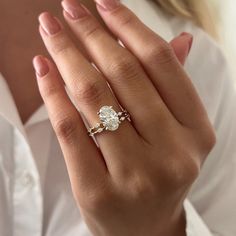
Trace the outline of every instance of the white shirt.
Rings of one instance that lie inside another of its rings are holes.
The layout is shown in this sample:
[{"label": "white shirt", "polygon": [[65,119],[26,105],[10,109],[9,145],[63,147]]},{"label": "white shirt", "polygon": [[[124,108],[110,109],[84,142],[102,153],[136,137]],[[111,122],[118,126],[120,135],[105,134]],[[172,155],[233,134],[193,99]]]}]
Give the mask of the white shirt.
[{"label": "white shirt", "polygon": [[[21,121],[12,96],[6,83],[0,73],[0,236],[91,236],[82,218],[73,198],[67,173],[62,153],[51,125],[44,104],[33,114],[24,126]],[[201,97],[216,131],[218,141],[208,158],[184,205],[186,213],[187,224],[186,231],[187,236],[236,236],[236,147],[235,143],[236,137],[236,91],[233,80],[229,76],[227,64],[218,45],[201,30],[190,23],[176,18],[168,18],[161,13],[154,3],[144,0],[135,1],[125,0],[124,3],[128,6],[152,29],[168,41],[183,31],[191,32],[194,36],[194,43],[186,65],[186,69]]]}]

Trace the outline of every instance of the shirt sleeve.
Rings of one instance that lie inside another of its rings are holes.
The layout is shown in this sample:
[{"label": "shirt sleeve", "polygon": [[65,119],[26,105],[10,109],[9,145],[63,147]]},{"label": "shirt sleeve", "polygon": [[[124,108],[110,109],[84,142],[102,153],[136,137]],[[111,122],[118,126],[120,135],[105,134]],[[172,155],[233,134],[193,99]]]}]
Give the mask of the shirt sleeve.
[{"label": "shirt sleeve", "polygon": [[206,225],[202,219],[191,204],[187,198],[184,203],[184,207],[186,219],[186,236],[213,236]]},{"label": "shirt sleeve", "polygon": [[236,236],[236,203],[235,199],[236,193],[236,88],[234,79],[227,61],[219,45],[205,33],[199,29],[193,28],[185,28],[185,30],[194,34],[194,42],[193,47],[186,65],[186,69],[202,100],[212,124],[213,124],[216,134],[217,142],[204,164],[199,177],[193,185],[188,197],[184,204],[186,213],[187,227],[187,236]]}]

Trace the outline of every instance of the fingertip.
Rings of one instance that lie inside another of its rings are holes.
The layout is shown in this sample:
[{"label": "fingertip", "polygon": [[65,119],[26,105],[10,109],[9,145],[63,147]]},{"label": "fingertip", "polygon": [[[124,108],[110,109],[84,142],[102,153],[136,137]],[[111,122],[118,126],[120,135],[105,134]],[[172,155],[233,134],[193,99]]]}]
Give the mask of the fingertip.
[{"label": "fingertip", "polygon": [[183,32],[177,37],[173,39],[170,43],[179,61],[182,65],[184,65],[187,58],[191,50],[193,41],[193,35],[189,34],[191,33]]},{"label": "fingertip", "polygon": [[116,10],[119,6],[120,8],[121,4],[120,0],[114,0],[110,1],[104,0],[95,0],[95,1],[97,8],[101,10],[102,11],[111,11]]},{"label": "fingertip", "polygon": [[63,28],[63,26],[59,19],[49,12],[42,12],[38,17],[39,23],[42,27],[48,36],[52,36],[60,32]]},{"label": "fingertip", "polygon": [[51,15],[48,11],[45,11],[41,12],[38,16],[38,20],[40,24],[43,22],[43,19],[49,17],[47,16],[51,16]]},{"label": "fingertip", "polygon": [[39,25],[38,29],[41,36],[43,38],[47,36],[47,32],[45,31],[41,25]]},{"label": "fingertip", "polygon": [[193,42],[193,35],[189,33],[185,32],[184,32],[179,35],[183,38],[184,38],[184,39],[186,42],[188,46],[188,55],[191,50]]},{"label": "fingertip", "polygon": [[63,16],[67,22],[67,20],[73,20],[69,14],[68,13],[68,12],[63,9],[62,12]]},{"label": "fingertip", "polygon": [[47,61],[44,56],[40,55],[38,55],[34,57],[32,61],[34,69],[35,69],[35,71],[37,78],[41,78],[45,76],[49,73],[49,66]]},{"label": "fingertip", "polygon": [[179,36],[183,36],[188,35],[192,36],[190,33],[186,32],[181,32]]}]

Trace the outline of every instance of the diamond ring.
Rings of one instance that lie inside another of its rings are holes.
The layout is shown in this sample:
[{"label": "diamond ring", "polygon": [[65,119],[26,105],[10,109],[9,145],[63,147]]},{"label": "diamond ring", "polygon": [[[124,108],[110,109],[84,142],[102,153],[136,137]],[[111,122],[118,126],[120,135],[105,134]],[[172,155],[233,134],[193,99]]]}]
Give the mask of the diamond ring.
[{"label": "diamond ring", "polygon": [[120,112],[116,112],[112,107],[113,106],[103,106],[99,111],[97,114],[98,114],[100,119],[100,123],[98,123],[93,127],[89,128],[88,131],[89,136],[92,136],[105,130],[114,131],[118,129],[121,122],[125,120],[126,119],[131,122],[129,113],[125,110],[124,110]]}]

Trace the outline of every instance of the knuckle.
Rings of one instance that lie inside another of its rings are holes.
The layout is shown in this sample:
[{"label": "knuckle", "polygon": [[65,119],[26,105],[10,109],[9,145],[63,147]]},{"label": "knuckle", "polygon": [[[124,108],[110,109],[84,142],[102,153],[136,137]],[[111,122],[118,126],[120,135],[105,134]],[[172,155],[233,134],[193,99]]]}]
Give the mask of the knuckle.
[{"label": "knuckle", "polygon": [[76,133],[77,127],[77,123],[76,119],[68,116],[63,118],[58,119],[58,121],[54,122],[54,129],[56,133],[58,138],[65,141],[69,141],[73,139]]},{"label": "knuckle", "polygon": [[91,25],[86,28],[83,33],[83,38],[86,40],[94,38],[95,40],[102,32],[102,31],[101,27],[97,24],[93,24],[93,26],[91,26]]},{"label": "knuckle", "polygon": [[69,39],[63,35],[58,35],[53,41],[50,47],[53,54],[57,55],[61,54],[65,54],[69,49],[73,47]]},{"label": "knuckle", "polygon": [[81,102],[85,104],[98,103],[102,100],[102,97],[106,91],[107,88],[105,83],[98,80],[92,81],[90,80],[80,85],[76,92],[75,93],[76,98]]},{"label": "knuckle", "polygon": [[182,152],[178,154],[178,151],[176,151],[169,160],[164,169],[165,173],[162,174],[164,174],[164,178],[170,188],[175,190],[176,188],[178,189],[182,187],[186,188],[192,184],[198,176],[200,171],[200,169],[199,165],[195,162],[191,156],[183,152]]},{"label": "knuckle", "polygon": [[207,129],[205,129],[205,134],[203,136],[203,149],[208,153],[212,150],[215,145],[217,140],[216,138],[216,134],[212,127],[211,127]]},{"label": "knuckle", "polygon": [[108,72],[109,71],[115,77],[119,77],[120,79],[125,78],[125,79],[130,78],[137,76],[139,65],[138,61],[132,56],[129,53],[125,54],[126,53],[118,55],[112,60],[112,61],[109,66]]},{"label": "knuckle", "polygon": [[147,63],[152,65],[154,64],[156,65],[157,63],[162,64],[167,64],[171,62],[175,59],[173,50],[169,44],[163,40],[158,40],[158,42],[151,44],[152,45],[146,48],[146,52],[144,55],[144,59],[146,62]]},{"label": "knuckle", "polygon": [[185,157],[182,159],[185,159],[181,162],[181,166],[182,174],[181,178],[179,178],[180,181],[178,182],[182,185],[186,185],[188,186],[190,185],[196,180],[199,175],[200,171],[200,166],[194,161],[192,157]]},{"label": "knuckle", "polygon": [[208,120],[207,122],[207,126],[204,122],[204,125],[200,128],[198,128],[194,134],[194,140],[197,140],[197,148],[202,152],[200,153],[204,153],[206,157],[205,156],[204,161],[205,159],[209,153],[214,147],[217,141],[217,139],[215,131],[211,124],[210,125]]},{"label": "knuckle", "polygon": [[101,189],[97,191],[92,191],[92,192],[86,195],[86,199],[83,200],[85,201],[81,201],[81,203],[87,210],[96,214],[96,211],[99,215],[101,211],[102,210],[107,209],[108,204],[109,205],[111,206],[113,205],[108,203],[112,203],[112,202],[114,198],[113,194],[107,189]]},{"label": "knuckle", "polygon": [[[43,97],[48,98],[58,93],[59,91],[57,86],[54,86],[56,85],[52,83],[52,84],[47,83],[47,84],[41,87],[40,88],[41,93]],[[49,80],[51,78],[45,78]]]},{"label": "knuckle", "polygon": [[114,12],[110,14],[113,14],[113,16],[119,19],[118,22],[119,26],[118,26],[119,28],[131,25],[135,25],[132,23],[134,23],[135,17],[131,12],[123,11],[122,9],[118,9],[118,11],[114,11]]},{"label": "knuckle", "polygon": [[140,173],[132,176],[129,181],[126,182],[126,184],[128,184],[131,194],[134,198],[143,199],[156,195],[157,191],[157,186],[151,178],[146,175]]},{"label": "knuckle", "polygon": [[89,201],[88,201],[90,205],[92,208],[93,209],[103,209],[106,205],[108,201],[108,196],[104,193],[106,192],[102,191],[98,194],[97,192],[96,195],[94,195],[90,196]]},{"label": "knuckle", "polygon": [[106,202],[111,198],[112,198],[111,193],[112,192],[110,189],[111,186],[107,180],[108,179],[104,176],[106,178],[97,178],[95,181],[91,179],[89,180],[83,181],[78,184],[72,184],[72,189],[73,195],[76,201],[80,207],[94,213],[95,212],[99,210],[103,207],[106,206]]}]

